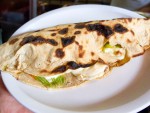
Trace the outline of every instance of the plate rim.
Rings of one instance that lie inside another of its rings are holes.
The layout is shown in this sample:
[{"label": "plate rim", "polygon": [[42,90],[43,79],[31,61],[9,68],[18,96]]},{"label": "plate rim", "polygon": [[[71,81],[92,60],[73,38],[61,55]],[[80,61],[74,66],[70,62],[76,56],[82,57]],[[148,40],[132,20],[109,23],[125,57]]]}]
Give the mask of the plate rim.
[{"label": "plate rim", "polygon": [[[40,18],[43,18],[45,15],[50,14],[57,12],[61,10],[67,9],[71,7],[73,8],[74,7],[81,7],[85,6],[83,7],[87,6],[85,7],[90,6],[96,6],[107,7],[111,8],[110,7],[116,10],[118,10],[132,13],[135,15],[133,16],[138,16],[139,18],[142,17],[141,18],[144,16],[140,16],[140,15],[134,12],[130,11],[129,10],[117,7],[104,5],[92,4],[86,4],[82,5],[76,5],[60,8],[56,9],[42,14],[30,20],[19,28],[12,36],[17,35],[17,34],[22,27],[25,27],[29,25],[27,24],[29,24],[36,20]],[[2,79],[6,87],[12,96],[20,103],[24,106],[31,110],[31,111],[38,112],[40,112],[35,109],[31,109],[31,107],[28,107],[31,105],[26,105],[16,97],[14,93],[11,91],[10,87],[8,87],[6,80],[7,79],[3,76],[2,75]],[[137,112],[141,110],[150,105],[150,100],[149,103],[144,103],[146,104],[138,108],[131,111],[129,112]],[[76,113],[72,111],[68,111],[61,109],[61,110],[53,108],[54,107],[49,108],[55,110],[54,112],[58,112],[58,113],[63,111],[67,113]],[[38,103],[40,104],[39,101]]]}]

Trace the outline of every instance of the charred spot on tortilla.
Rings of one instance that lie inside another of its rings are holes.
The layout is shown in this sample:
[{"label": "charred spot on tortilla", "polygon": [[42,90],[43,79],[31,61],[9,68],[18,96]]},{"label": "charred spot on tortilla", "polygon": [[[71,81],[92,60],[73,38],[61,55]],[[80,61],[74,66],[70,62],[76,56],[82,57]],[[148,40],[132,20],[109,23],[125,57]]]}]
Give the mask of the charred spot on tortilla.
[{"label": "charred spot on tortilla", "polygon": [[126,40],[127,43],[131,43],[132,41],[129,39]]},{"label": "charred spot on tortilla", "polygon": [[62,35],[63,35],[67,33],[68,32],[68,28],[64,28],[59,31],[57,32]]},{"label": "charred spot on tortilla", "polygon": [[71,37],[61,38],[62,46],[65,47],[73,43],[75,39],[75,36],[73,36]]},{"label": "charred spot on tortilla", "polygon": [[132,22],[132,18],[128,18],[126,19],[130,22]]},{"label": "charred spot on tortilla", "polygon": [[103,61],[105,60],[102,60],[100,57],[98,60],[98,62],[99,62],[103,64],[107,64]]},{"label": "charred spot on tortilla", "polygon": [[81,45],[77,45],[80,47],[78,49],[79,53],[79,57],[82,58],[83,58],[85,51],[83,50],[83,46]]},{"label": "charred spot on tortilla", "polygon": [[56,33],[52,33],[51,36],[56,36]]},{"label": "charred spot on tortilla", "polygon": [[76,24],[74,28],[77,29],[81,29],[85,28],[85,24],[83,23],[79,24]]},{"label": "charred spot on tortilla", "polygon": [[67,63],[68,68],[71,69],[76,69],[80,67],[80,65],[73,61],[71,61]]},{"label": "charred spot on tortilla", "polygon": [[15,39],[11,39],[9,42],[10,45],[14,44],[20,39],[16,38],[13,38]]},{"label": "charred spot on tortilla", "polygon": [[85,31],[84,34],[87,34],[87,31]]},{"label": "charred spot on tortilla", "polygon": [[81,45],[79,45],[79,51],[83,49],[83,46]]},{"label": "charred spot on tortilla", "polygon": [[95,64],[95,62],[87,64],[79,64],[81,63],[77,64],[76,62],[72,61],[71,61],[67,63],[68,69],[73,69],[84,68],[89,67]]},{"label": "charred spot on tortilla", "polygon": [[114,27],[114,31],[120,33],[124,33],[128,31],[128,29],[124,27],[124,26],[120,24],[116,24]]},{"label": "charred spot on tortilla", "polygon": [[54,73],[60,73],[58,72],[62,73],[60,72],[65,72],[67,69],[65,65],[61,65],[63,66],[60,66],[56,68],[51,72]]},{"label": "charred spot on tortilla", "polygon": [[58,31],[60,29],[50,29],[52,30],[47,30],[50,31]]},{"label": "charred spot on tortilla", "polygon": [[149,18],[144,18],[144,20],[149,20]]},{"label": "charred spot on tortilla", "polygon": [[55,52],[56,57],[61,58],[63,58],[65,55],[64,51],[60,48],[58,48]]},{"label": "charred spot on tortilla", "polygon": [[79,42],[75,41],[75,44],[78,45],[79,45]]},{"label": "charred spot on tortilla", "polygon": [[80,53],[79,51],[79,57],[82,58],[83,58],[85,51],[81,51]]},{"label": "charred spot on tortilla", "polygon": [[45,40],[48,41],[51,45],[56,46],[58,45],[58,41],[57,43],[54,39],[49,39]]},{"label": "charred spot on tortilla", "polygon": [[114,52],[115,55],[121,55],[123,54],[119,51]]},{"label": "charred spot on tortilla", "polygon": [[89,67],[95,64],[96,62],[92,63],[86,64],[80,64],[80,67],[84,68]]},{"label": "charred spot on tortilla", "polygon": [[31,36],[33,35],[29,36],[24,38],[23,39],[20,43],[21,47],[22,46],[26,44],[31,43],[35,45],[39,44],[48,43],[54,46],[57,46],[59,44],[53,39],[46,39],[40,36]]},{"label": "charred spot on tortilla", "polygon": [[81,31],[75,31],[74,33],[75,35],[80,34],[81,34]]},{"label": "charred spot on tortilla", "polygon": [[14,66],[16,69],[17,69],[19,65],[19,61],[17,59],[16,62]]},{"label": "charred spot on tortilla", "polygon": [[132,29],[131,32],[134,37],[134,33]]},{"label": "charred spot on tortilla", "polygon": [[87,28],[88,31],[98,31],[96,32],[100,35],[101,34],[106,38],[108,38],[114,33],[111,27],[97,23],[95,24],[88,24],[86,28]]},{"label": "charred spot on tortilla", "polygon": [[97,24],[88,24],[86,27],[87,30],[90,31],[96,31],[98,29],[99,23],[95,23]]},{"label": "charred spot on tortilla", "polygon": [[91,54],[93,57],[95,53],[93,52],[91,52]]},{"label": "charred spot on tortilla", "polygon": [[97,62],[94,62],[86,64],[77,63],[73,61],[70,61],[68,62],[64,65],[62,65],[58,67],[53,70],[52,69],[52,73],[59,73],[64,72],[68,69],[72,69],[75,70],[73,69],[84,68],[89,67],[95,64]]},{"label": "charred spot on tortilla", "polygon": [[21,47],[22,46],[29,43],[39,43],[45,40],[41,37],[39,37],[35,36],[37,37],[30,35],[32,36],[30,36],[23,38],[23,39],[20,43]]}]

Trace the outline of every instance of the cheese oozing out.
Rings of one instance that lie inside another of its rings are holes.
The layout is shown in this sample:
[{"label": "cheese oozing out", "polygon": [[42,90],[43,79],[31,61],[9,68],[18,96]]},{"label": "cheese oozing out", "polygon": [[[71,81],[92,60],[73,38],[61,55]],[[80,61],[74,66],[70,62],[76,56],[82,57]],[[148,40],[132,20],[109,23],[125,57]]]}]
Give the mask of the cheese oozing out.
[{"label": "cheese oozing out", "polygon": [[65,72],[60,74],[55,74],[57,75],[45,77],[45,79],[47,79],[50,83],[52,79],[52,78],[56,78],[63,75],[63,76],[67,77],[67,74],[70,73],[77,77],[79,77],[83,80],[90,80],[102,77],[105,73],[105,70],[109,68],[107,65],[101,63],[97,63],[92,66],[85,68],[81,68],[74,70],[69,69]]}]

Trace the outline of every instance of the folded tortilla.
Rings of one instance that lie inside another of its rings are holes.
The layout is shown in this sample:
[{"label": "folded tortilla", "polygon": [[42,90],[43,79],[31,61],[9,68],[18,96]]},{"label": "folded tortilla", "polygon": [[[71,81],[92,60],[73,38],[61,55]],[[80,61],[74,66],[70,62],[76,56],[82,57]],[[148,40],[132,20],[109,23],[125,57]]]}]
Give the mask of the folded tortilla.
[{"label": "folded tortilla", "polygon": [[13,75],[16,79],[26,83],[32,85],[44,88],[62,88],[76,86],[93,79],[102,78],[103,76],[108,74],[113,67],[120,66],[128,62],[132,58],[143,54],[150,46],[150,19],[146,18],[120,18],[120,19],[93,21],[88,22],[71,24],[61,25],[56,26],[32,32],[25,33],[11,38],[9,41],[1,45],[0,46],[0,70],[8,72]]}]

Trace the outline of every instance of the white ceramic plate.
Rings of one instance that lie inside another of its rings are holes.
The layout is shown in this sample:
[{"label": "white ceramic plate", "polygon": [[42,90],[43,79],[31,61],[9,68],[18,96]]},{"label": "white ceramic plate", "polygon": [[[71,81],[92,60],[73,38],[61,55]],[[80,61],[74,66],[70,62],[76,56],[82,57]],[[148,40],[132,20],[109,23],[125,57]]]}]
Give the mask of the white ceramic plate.
[{"label": "white ceramic plate", "polygon": [[[150,105],[150,68],[149,70],[150,64],[150,52],[147,51],[145,55],[136,58],[130,61],[130,62],[119,68],[114,69],[111,74],[103,79],[92,81],[87,84],[80,86],[80,87],[62,90],[47,91],[30,86],[17,81],[10,75],[6,73],[2,73],[2,77],[4,82],[6,86],[10,92],[18,101],[31,110],[37,113],[50,113],[48,112],[57,113],[73,113],[77,112],[108,113],[119,113],[136,112]],[[29,31],[43,28],[60,24],[90,21],[93,20],[97,20],[110,19],[124,17],[130,18],[133,17],[141,18],[142,16],[130,11],[123,9],[109,6],[99,5],[78,5],[76,6],[72,6],[58,9],[44,14],[39,16],[28,22],[16,31],[14,35],[15,35]]]}]

